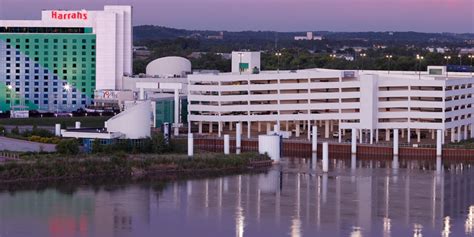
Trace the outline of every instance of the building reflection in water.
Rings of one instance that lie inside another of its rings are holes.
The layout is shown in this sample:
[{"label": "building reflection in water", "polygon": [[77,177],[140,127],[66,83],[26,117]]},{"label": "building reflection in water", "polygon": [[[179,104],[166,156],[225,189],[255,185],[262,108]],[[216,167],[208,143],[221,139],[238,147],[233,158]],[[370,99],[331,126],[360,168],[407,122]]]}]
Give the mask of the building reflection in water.
[{"label": "building reflection in water", "polygon": [[[12,229],[27,225],[31,229],[40,226],[57,223],[47,231],[38,227],[37,236],[149,236],[160,232],[165,236],[183,236],[198,233],[207,236],[227,236],[235,232],[235,237],[252,236],[383,236],[457,236],[474,234],[474,189],[472,181],[474,175],[470,164],[451,164],[441,160],[409,160],[396,157],[384,160],[366,160],[354,156],[330,161],[330,173],[321,173],[320,163],[314,155],[310,159],[286,159],[265,173],[233,176],[211,179],[172,182],[158,188],[153,184],[137,184],[97,190],[85,187],[71,194],[62,193],[54,189],[43,191],[19,191],[13,195],[5,192],[0,193],[0,236],[17,236],[4,233],[12,233]],[[52,221],[58,219],[71,221]]]}]

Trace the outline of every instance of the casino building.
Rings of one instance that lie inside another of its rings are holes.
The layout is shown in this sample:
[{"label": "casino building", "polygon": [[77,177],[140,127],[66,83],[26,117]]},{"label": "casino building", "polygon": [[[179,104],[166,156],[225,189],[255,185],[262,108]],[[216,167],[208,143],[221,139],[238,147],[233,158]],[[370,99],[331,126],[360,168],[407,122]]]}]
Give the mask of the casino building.
[{"label": "casino building", "polygon": [[48,10],[42,11],[41,20],[0,20],[0,111],[4,112],[13,109],[23,109],[47,111],[71,111],[92,104],[94,99],[94,90],[121,90],[123,86],[123,76],[132,74],[132,6],[105,6],[103,11],[94,11],[80,10],[76,11]]}]

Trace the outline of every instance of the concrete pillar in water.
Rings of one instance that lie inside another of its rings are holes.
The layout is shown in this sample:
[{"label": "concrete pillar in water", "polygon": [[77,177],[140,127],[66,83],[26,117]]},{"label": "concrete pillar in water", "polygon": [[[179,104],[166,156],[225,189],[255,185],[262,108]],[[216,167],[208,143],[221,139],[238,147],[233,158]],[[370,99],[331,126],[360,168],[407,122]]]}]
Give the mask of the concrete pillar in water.
[{"label": "concrete pillar in water", "polygon": [[76,129],[80,129],[81,127],[81,122],[77,121],[75,123],[75,127]]},{"label": "concrete pillar in water", "polygon": [[194,153],[193,147],[194,149],[193,135],[192,133],[188,133],[188,157],[193,157]]},{"label": "concrete pillar in water", "polygon": [[322,160],[323,164],[322,163],[323,172],[328,172],[329,154],[328,146],[328,142],[324,142],[323,145],[323,156]]},{"label": "concrete pillar in water", "polygon": [[241,152],[241,140],[242,126],[241,122],[238,122],[236,125],[236,154],[240,154]]},{"label": "concrete pillar in water", "polygon": [[442,154],[442,132],[441,130],[437,130],[436,143],[436,156],[441,156]]},{"label": "concrete pillar in water", "polygon": [[399,130],[397,129],[393,129],[393,155],[398,156],[399,152]]},{"label": "concrete pillar in water", "polygon": [[352,154],[356,154],[357,152],[357,140],[356,129],[354,128],[352,128],[351,139],[351,152]]},{"label": "concrete pillar in water", "polygon": [[325,137],[326,139],[329,138],[329,132],[330,134],[329,127],[329,121],[327,120],[325,120]]},{"label": "concrete pillar in water", "polygon": [[300,121],[296,121],[296,130],[295,134],[296,132],[295,136],[298,137],[300,136]]},{"label": "concrete pillar in water", "polygon": [[61,124],[55,124],[55,136],[61,136]]},{"label": "concrete pillar in water", "polygon": [[225,134],[224,137],[224,153],[225,155],[229,155],[230,153],[230,138],[228,134]]},{"label": "concrete pillar in water", "polygon": [[312,151],[313,153],[317,152],[317,126],[312,126]]}]

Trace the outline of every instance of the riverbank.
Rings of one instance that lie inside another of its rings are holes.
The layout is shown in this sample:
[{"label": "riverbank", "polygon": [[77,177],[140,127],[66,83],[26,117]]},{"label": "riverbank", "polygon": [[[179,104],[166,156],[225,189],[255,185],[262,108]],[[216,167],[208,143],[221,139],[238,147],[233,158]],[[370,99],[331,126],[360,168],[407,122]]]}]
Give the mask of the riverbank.
[{"label": "riverbank", "polygon": [[227,155],[211,153],[197,155],[190,159],[186,155],[180,154],[152,155],[154,154],[136,154],[132,155],[118,154],[107,156],[87,155],[71,156],[65,157],[57,154],[45,155],[36,155],[24,156],[21,160],[6,162],[0,165],[0,183],[31,182],[45,181],[68,180],[104,177],[139,178],[143,178],[148,176],[171,175],[178,177],[183,176],[191,177],[195,175],[210,175],[245,172],[270,167],[272,163],[268,156],[262,155],[255,153],[246,153],[239,155]]}]

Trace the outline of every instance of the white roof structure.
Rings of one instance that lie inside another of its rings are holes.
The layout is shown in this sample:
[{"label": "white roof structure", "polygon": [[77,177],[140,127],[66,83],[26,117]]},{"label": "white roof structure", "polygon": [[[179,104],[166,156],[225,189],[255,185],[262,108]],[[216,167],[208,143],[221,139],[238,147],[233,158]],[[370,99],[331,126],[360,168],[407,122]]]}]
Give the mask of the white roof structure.
[{"label": "white roof structure", "polygon": [[191,63],[188,59],[181,57],[172,56],[168,57],[165,57],[157,59],[149,63],[146,68],[146,75],[152,76],[165,77],[182,77],[189,73],[192,71]]}]

